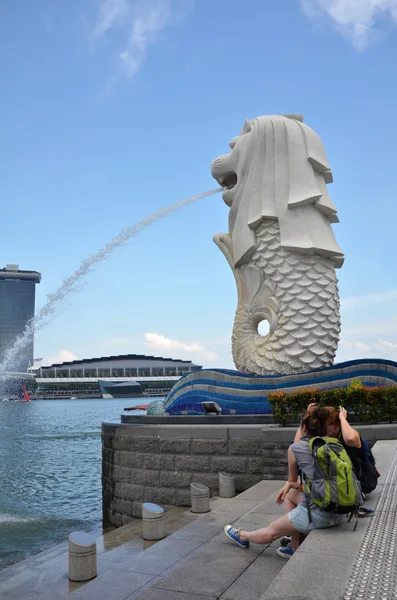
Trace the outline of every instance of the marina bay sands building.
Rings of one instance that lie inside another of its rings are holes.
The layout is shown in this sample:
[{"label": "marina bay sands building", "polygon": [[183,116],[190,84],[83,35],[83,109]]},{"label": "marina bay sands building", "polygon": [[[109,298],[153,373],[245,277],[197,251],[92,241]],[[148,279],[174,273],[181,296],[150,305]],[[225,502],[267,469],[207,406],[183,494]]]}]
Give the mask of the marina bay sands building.
[{"label": "marina bay sands building", "polygon": [[[35,285],[41,281],[41,273],[34,271],[19,270],[19,266],[14,264],[9,264],[4,268],[0,270],[0,362],[2,362],[9,348],[13,346],[16,340],[24,331],[29,320],[33,318],[35,310]],[[9,370],[15,372],[26,373],[29,366],[33,364],[33,353],[34,343],[33,338],[28,345],[19,352],[13,365],[10,365]]]}]

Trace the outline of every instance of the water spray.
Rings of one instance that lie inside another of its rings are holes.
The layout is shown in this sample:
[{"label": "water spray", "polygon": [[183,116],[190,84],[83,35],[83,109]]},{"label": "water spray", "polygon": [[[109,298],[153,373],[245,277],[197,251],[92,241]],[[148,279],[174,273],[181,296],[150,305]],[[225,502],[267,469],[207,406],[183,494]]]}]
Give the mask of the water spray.
[{"label": "water spray", "polygon": [[188,198],[173,204],[166,208],[160,209],[136,224],[124,229],[109,242],[93,255],[85,259],[77,270],[72,275],[65,279],[61,285],[54,293],[47,296],[48,300],[35,317],[29,321],[23,334],[17,339],[12,347],[8,349],[3,360],[0,364],[0,378],[6,378],[6,373],[10,371],[17,355],[31,340],[35,331],[38,331],[45,324],[44,319],[52,315],[57,304],[63,300],[66,296],[75,290],[75,284],[85,277],[91,270],[96,265],[107,258],[112,251],[128,242],[132,238],[155,222],[159,221],[173,212],[204,197],[210,196],[223,191],[223,188],[218,188]]}]

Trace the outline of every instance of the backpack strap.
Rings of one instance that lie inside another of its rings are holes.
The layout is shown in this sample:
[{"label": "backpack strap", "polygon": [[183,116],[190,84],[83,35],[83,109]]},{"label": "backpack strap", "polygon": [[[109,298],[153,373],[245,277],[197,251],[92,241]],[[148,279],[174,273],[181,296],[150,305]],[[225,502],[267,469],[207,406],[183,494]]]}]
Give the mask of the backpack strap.
[{"label": "backpack strap", "polygon": [[312,523],[312,518],[310,502],[310,496],[307,494],[305,494],[306,502],[306,507],[307,507],[309,523]]},{"label": "backpack strap", "polygon": [[353,528],[353,532],[355,532],[357,527],[358,521],[358,510],[355,511],[351,513],[350,514],[349,518],[347,522],[349,523],[354,515],[356,519],[355,524]]},{"label": "backpack strap", "polygon": [[313,437],[315,438],[310,438],[309,444],[309,448],[313,457],[316,462],[316,464],[318,464],[317,453],[320,447],[321,447],[327,444],[328,440],[321,437]]},{"label": "backpack strap", "polygon": [[[318,448],[325,444],[325,441],[321,437],[317,437],[313,438],[308,436],[304,436],[301,440],[307,441],[309,445],[309,448],[314,460],[316,461],[316,453]],[[306,504],[308,513],[309,523],[312,523],[311,504],[312,500],[310,495],[307,491],[305,486],[303,486],[303,490],[306,501]],[[303,474],[305,482],[308,482],[307,478]]]},{"label": "backpack strap", "polygon": [[[311,507],[310,506],[311,500],[310,496],[307,492],[306,489],[308,480],[304,473],[301,469],[298,469],[300,479],[303,493],[304,496],[306,501],[306,505],[308,513],[309,523],[312,523]],[[310,436],[304,436],[299,440],[308,442],[309,448],[310,452],[311,451],[310,444]]]},{"label": "backpack strap", "polygon": [[315,459],[316,457],[316,453],[319,448],[327,443],[325,439],[321,437],[315,437],[310,439],[309,444],[310,449]]},{"label": "backpack strap", "polygon": [[309,524],[310,523],[312,523],[311,504],[311,499],[310,495],[307,491],[307,479],[303,472],[301,475],[302,483],[302,489],[306,502],[306,506],[308,513]]}]

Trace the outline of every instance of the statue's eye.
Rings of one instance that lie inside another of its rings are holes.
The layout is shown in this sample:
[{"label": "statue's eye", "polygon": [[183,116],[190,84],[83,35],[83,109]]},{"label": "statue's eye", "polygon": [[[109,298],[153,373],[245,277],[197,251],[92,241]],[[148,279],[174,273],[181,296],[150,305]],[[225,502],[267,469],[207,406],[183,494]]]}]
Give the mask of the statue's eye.
[{"label": "statue's eye", "polygon": [[239,140],[241,136],[236,136],[238,137],[234,137],[229,143],[229,147],[233,150]]}]

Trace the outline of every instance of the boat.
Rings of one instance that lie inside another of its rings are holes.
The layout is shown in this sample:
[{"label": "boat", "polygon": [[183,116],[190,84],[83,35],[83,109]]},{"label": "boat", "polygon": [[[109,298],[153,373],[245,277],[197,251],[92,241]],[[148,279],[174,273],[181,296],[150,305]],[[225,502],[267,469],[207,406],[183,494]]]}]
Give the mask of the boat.
[{"label": "boat", "polygon": [[121,382],[114,382],[102,380],[98,380],[103,399],[120,398],[128,398],[143,397],[143,392],[140,384],[135,380],[129,380]]},{"label": "boat", "polygon": [[143,404],[141,405],[140,405],[129,407],[124,408],[124,411],[143,410],[146,411],[148,407],[148,404]]},{"label": "boat", "polygon": [[17,402],[30,402],[31,400],[31,399],[27,390],[26,386],[23,385],[21,389],[21,394],[23,391],[23,397],[20,397],[15,400]]}]

